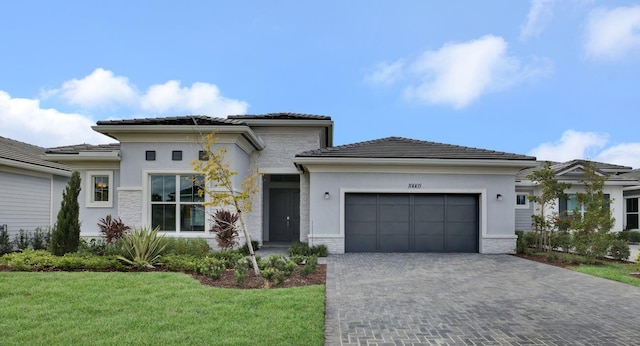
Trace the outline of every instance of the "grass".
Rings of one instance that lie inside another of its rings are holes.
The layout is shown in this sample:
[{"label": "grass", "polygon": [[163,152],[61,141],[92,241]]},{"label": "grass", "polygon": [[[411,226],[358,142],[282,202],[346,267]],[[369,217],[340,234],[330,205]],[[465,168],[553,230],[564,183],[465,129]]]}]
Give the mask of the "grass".
[{"label": "grass", "polygon": [[582,265],[571,267],[572,270],[603,278],[620,282],[640,287],[640,279],[630,276],[629,273],[640,271],[640,267],[636,264],[608,263],[606,262],[602,264],[592,265]]},{"label": "grass", "polygon": [[3,344],[87,344],[98,345],[131,344],[165,345],[172,344],[261,345],[322,345],[324,341],[324,286],[309,286],[284,289],[244,290],[220,289],[202,285],[187,274],[159,272],[152,273],[40,272],[0,272],[0,338]]}]

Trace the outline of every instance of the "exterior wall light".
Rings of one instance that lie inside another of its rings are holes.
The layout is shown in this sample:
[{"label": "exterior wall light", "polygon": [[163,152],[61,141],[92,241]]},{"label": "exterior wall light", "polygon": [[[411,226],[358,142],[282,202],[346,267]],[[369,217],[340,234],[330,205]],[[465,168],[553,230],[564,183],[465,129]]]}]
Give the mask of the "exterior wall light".
[{"label": "exterior wall light", "polygon": [[503,200],[503,196],[501,194],[497,194],[496,197],[496,198],[498,201],[502,201]]},{"label": "exterior wall light", "polygon": [[325,192],[324,194],[324,198],[325,200],[329,200],[331,197],[329,192]]}]

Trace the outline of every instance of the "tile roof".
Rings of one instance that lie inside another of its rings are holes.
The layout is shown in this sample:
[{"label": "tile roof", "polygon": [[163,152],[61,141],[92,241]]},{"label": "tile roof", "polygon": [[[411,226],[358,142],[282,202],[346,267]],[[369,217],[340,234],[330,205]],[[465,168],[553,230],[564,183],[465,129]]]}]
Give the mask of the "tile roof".
[{"label": "tile roof", "polygon": [[627,173],[621,175],[622,177],[631,179],[640,180],[640,167],[639,169],[635,169]]},{"label": "tile roof", "polygon": [[430,159],[486,159],[509,160],[535,160],[535,157],[503,152],[425,141],[410,139],[399,137],[388,137],[380,139],[333,147],[308,151],[295,155],[298,157],[335,157],[358,158],[407,158]]},{"label": "tile roof", "polygon": [[83,144],[64,146],[49,148],[46,151],[47,154],[77,154],[82,151],[83,152],[105,152],[112,151],[120,149],[120,143],[111,143],[109,144],[94,145],[88,144]]},{"label": "tile roof", "polygon": [[243,125],[243,123],[237,120],[212,117],[201,115],[188,115],[184,116],[161,117],[155,118],[142,118],[132,119],[112,120],[98,121],[96,125],[196,125]]},{"label": "tile roof", "polygon": [[271,113],[256,115],[232,115],[228,116],[228,119],[236,119],[240,120],[245,119],[268,119],[291,120],[331,120],[330,116],[307,114],[293,113],[283,112],[281,113]]},{"label": "tile roof", "polygon": [[[604,174],[609,174],[609,179],[614,180],[636,180],[627,174],[631,169],[631,167],[594,161],[579,159],[576,159],[564,162],[556,162],[550,161],[551,165],[550,168],[556,173],[564,171],[576,166],[582,165],[593,164],[597,170],[601,171]],[[523,169],[516,175],[516,179],[521,180],[534,171],[543,167],[547,161],[538,161],[538,165],[535,167]]]},{"label": "tile roof", "polygon": [[46,149],[41,147],[14,140],[0,136],[0,158],[21,163],[24,163],[40,167],[57,169],[69,171],[70,169],[65,165],[54,162],[47,161],[41,158],[45,153]]}]

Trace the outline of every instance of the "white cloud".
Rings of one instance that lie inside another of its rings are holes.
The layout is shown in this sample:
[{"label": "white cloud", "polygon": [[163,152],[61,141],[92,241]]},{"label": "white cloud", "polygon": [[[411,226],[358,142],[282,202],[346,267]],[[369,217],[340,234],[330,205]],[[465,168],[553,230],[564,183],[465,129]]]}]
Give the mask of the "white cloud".
[{"label": "white cloud", "polygon": [[585,49],[588,58],[595,60],[618,60],[630,55],[638,56],[640,52],[640,6],[635,6],[631,7],[620,7],[612,9],[600,8],[592,10],[587,21]]},{"label": "white cloud", "polygon": [[403,60],[398,60],[392,63],[381,62],[377,65],[374,71],[364,78],[369,82],[375,84],[392,84],[399,80],[402,76],[403,72],[402,71],[405,64]]},{"label": "white cloud", "polygon": [[531,6],[525,22],[521,27],[520,40],[526,40],[531,37],[539,36],[546,26],[549,23],[553,16],[553,8],[556,0],[530,0]]},{"label": "white cloud", "polygon": [[154,85],[150,87],[145,95],[141,99],[141,108],[144,110],[159,113],[187,111],[191,114],[198,114],[220,116],[224,116],[232,114],[244,114],[249,106],[246,102],[226,98],[220,95],[220,92],[217,86],[206,83],[193,83],[191,87],[180,87],[180,82],[173,80],[160,85]]},{"label": "white cloud", "polygon": [[95,144],[112,142],[113,140],[90,129],[94,122],[90,117],[75,113],[65,113],[49,108],[45,109],[40,107],[40,101],[36,99],[13,98],[7,93],[0,90],[0,135],[17,140],[46,147],[83,143],[91,143]]},{"label": "white cloud", "polygon": [[113,72],[98,68],[89,75],[81,79],[74,79],[64,82],[61,89],[46,91],[44,95],[54,95],[58,94],[69,103],[73,105],[79,105],[86,108],[94,108],[117,104],[134,104],[138,96],[134,86],[130,85],[127,77],[118,76],[114,76]]},{"label": "white cloud", "polygon": [[[530,81],[552,73],[553,67],[549,60],[542,59],[536,60],[527,65],[523,66],[518,58],[508,54],[508,43],[501,37],[488,35],[478,39],[462,43],[447,43],[437,51],[427,51],[406,67],[403,73],[416,81],[405,88],[405,96],[409,99],[434,104],[441,104],[450,105],[457,109],[465,108],[484,94],[503,90],[523,82]],[[385,69],[377,71],[384,76]]]},{"label": "white cloud", "polygon": [[529,152],[529,155],[536,156],[538,160],[546,160],[562,162],[577,159],[586,159],[609,163],[624,165],[639,168],[640,166],[640,143],[625,143],[607,147],[609,135],[605,133],[589,132],[583,132],[572,130],[568,130],[564,132],[559,140],[551,143],[543,143]]}]

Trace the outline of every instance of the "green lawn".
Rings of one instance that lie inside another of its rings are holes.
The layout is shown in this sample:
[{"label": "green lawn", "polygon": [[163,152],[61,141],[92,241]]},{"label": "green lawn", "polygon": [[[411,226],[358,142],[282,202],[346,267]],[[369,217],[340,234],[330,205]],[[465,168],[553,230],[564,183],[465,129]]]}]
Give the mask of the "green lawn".
[{"label": "green lawn", "polygon": [[0,272],[0,344],[86,344],[99,345],[132,344],[164,345],[177,344],[201,345],[205,344],[228,345],[322,345],[324,341],[324,286],[311,286],[283,289],[243,290],[220,289],[202,285],[187,274],[159,272],[151,273],[41,272]]},{"label": "green lawn", "polygon": [[621,282],[636,286],[640,286],[640,279],[633,277],[628,274],[631,272],[639,272],[640,268],[638,264],[632,264],[610,263],[604,262],[606,263],[595,265],[581,265],[570,268],[576,271],[599,277]]}]

